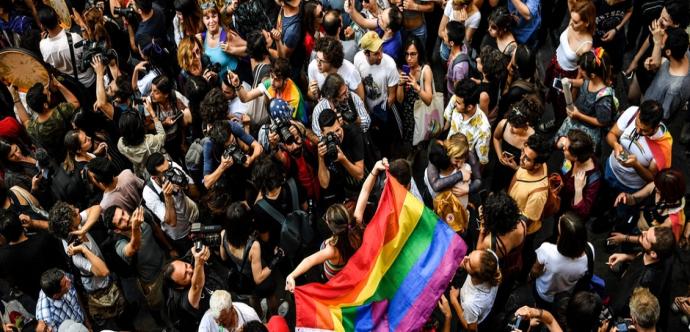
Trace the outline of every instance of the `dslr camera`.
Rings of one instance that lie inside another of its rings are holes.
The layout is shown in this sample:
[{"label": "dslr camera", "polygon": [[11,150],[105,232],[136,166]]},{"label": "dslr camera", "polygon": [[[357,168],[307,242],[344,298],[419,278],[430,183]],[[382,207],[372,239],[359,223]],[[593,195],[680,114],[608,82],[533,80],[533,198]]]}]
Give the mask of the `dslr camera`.
[{"label": "dslr camera", "polygon": [[138,15],[132,7],[124,7],[126,8],[120,7],[115,7],[113,13],[115,15],[121,16],[128,20],[133,20],[137,19]]},{"label": "dslr camera", "polygon": [[187,186],[188,182],[187,177],[183,172],[182,170],[178,169],[179,168],[170,167],[169,169],[165,171],[163,175],[166,180],[173,184],[183,188]]},{"label": "dslr camera", "polygon": [[194,242],[194,246],[197,251],[201,249],[205,244],[205,246],[215,248],[220,246],[221,242],[221,238],[220,234],[221,230],[221,225],[204,225],[200,223],[193,223],[191,226],[190,235],[190,239]]},{"label": "dslr camera", "polygon": [[243,164],[247,161],[247,157],[243,152],[237,145],[233,144],[229,146],[228,146],[223,153],[223,157],[227,158],[231,157],[233,161],[233,163],[238,164]]},{"label": "dslr camera", "polygon": [[321,141],[326,145],[327,151],[325,156],[325,160],[329,163],[334,163],[337,158],[338,151],[337,147],[339,144],[339,140],[336,134],[332,132],[329,133],[322,136]]},{"label": "dslr camera", "polygon": [[348,124],[353,124],[356,122],[358,115],[352,106],[351,108],[350,105],[349,99],[348,101],[340,103],[336,106],[336,110],[341,116],[344,121]]},{"label": "dslr camera", "polygon": [[286,142],[292,137],[292,133],[290,132],[290,128],[291,124],[289,120],[280,117],[276,117],[270,126],[270,130],[277,133],[279,135],[281,142]]},{"label": "dslr camera", "polygon": [[81,61],[78,65],[78,69],[82,72],[86,70],[91,67],[91,63],[94,56],[100,56],[102,64],[107,66],[111,60],[117,59],[117,54],[115,50],[107,48],[105,41],[95,42],[97,41],[83,41],[84,50],[82,54]]}]

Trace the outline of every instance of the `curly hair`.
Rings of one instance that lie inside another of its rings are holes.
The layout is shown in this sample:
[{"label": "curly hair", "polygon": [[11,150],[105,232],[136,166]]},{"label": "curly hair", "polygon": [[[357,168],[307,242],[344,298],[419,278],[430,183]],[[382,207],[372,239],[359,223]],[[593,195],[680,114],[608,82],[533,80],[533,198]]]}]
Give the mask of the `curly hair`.
[{"label": "curly hair", "polygon": [[522,99],[512,105],[513,109],[517,110],[521,113],[526,115],[527,119],[530,124],[538,124],[544,112],[544,107],[541,101],[536,96],[532,95],[525,95]]},{"label": "curly hair", "polygon": [[57,237],[57,238],[65,240],[67,239],[71,230],[74,219],[78,216],[74,207],[66,202],[58,201],[51,209],[49,213],[49,231]]},{"label": "curly hair", "polygon": [[533,134],[528,138],[525,145],[536,152],[537,156],[534,161],[534,163],[545,163],[549,158],[551,153],[552,147],[551,141],[548,138],[541,134]]},{"label": "curly hair", "polygon": [[203,121],[207,123],[212,123],[223,120],[227,119],[227,101],[221,89],[216,87],[210,90],[206,95],[201,102],[200,107],[200,114]]},{"label": "curly hair", "polygon": [[484,226],[491,234],[498,236],[504,235],[510,232],[516,228],[519,222],[520,212],[516,203],[505,191],[501,191],[490,194],[487,198],[483,206]]},{"label": "curly hair", "polygon": [[271,190],[280,187],[285,181],[285,177],[280,167],[276,161],[269,156],[262,156],[254,165],[252,172],[252,181],[255,185],[257,190],[265,194]]},{"label": "curly hair", "polygon": [[504,80],[507,72],[508,60],[506,56],[502,52],[495,48],[488,46],[483,46],[479,55],[482,67],[482,71],[487,80],[493,83],[497,83]]},{"label": "curly hair", "polygon": [[315,52],[322,52],[324,58],[332,67],[337,68],[341,68],[344,58],[344,54],[343,47],[341,42],[332,37],[327,36],[317,39],[314,48]]},{"label": "curly hair", "polygon": [[269,51],[266,45],[266,38],[260,30],[254,30],[249,33],[246,38],[247,44],[247,53],[251,59],[258,61],[265,59],[266,57],[270,55]]},{"label": "curly hair", "polygon": [[489,24],[493,23],[497,28],[498,35],[501,35],[510,31],[511,31],[516,24],[516,20],[511,14],[506,7],[498,7],[491,13],[488,19]]},{"label": "curly hair", "polygon": [[180,42],[178,48],[177,55],[177,59],[179,64],[182,69],[188,72],[192,69],[193,61],[194,56],[193,51],[195,46],[199,48],[197,49],[202,52],[204,48],[202,43],[194,36],[185,36]]},{"label": "curly hair", "polygon": [[226,232],[226,239],[232,246],[237,247],[244,246],[254,230],[253,225],[253,212],[245,202],[238,201],[230,204],[227,208],[225,214],[225,222],[223,226]]}]

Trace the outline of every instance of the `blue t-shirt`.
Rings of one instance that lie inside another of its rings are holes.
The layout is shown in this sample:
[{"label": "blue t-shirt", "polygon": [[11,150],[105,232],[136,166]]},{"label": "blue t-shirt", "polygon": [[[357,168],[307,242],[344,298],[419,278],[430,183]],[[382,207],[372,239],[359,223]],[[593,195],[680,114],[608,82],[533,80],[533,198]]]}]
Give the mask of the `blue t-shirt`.
[{"label": "blue t-shirt", "polygon": [[[383,53],[388,55],[394,59],[398,59],[399,57],[400,51],[402,47],[402,39],[400,31],[397,31],[394,36],[394,37],[387,40],[383,42],[382,47]],[[376,31],[378,35],[382,38],[385,32],[377,25]]]},{"label": "blue t-shirt", "polygon": [[[218,158],[215,149],[215,144],[209,139],[205,139],[203,145],[203,157],[204,161],[203,170],[203,175],[205,176],[212,173],[218,165],[220,161],[220,158]],[[228,120],[230,127],[231,132],[233,136],[248,145],[250,145],[254,142],[254,138],[250,135],[246,133],[241,125],[237,122]]]},{"label": "blue t-shirt", "polygon": [[206,38],[206,33],[203,34],[204,40],[204,54],[208,56],[211,63],[216,63],[220,64],[221,70],[219,74],[221,78],[226,74],[228,69],[232,71],[236,70],[238,63],[237,58],[226,52],[221,49],[220,43],[223,43],[227,41],[227,32],[222,28],[220,37],[219,42],[214,48],[209,47]]},{"label": "blue t-shirt", "polygon": [[282,41],[288,48],[292,49],[296,49],[301,40],[301,14],[290,16],[282,16]]},{"label": "blue t-shirt", "polygon": [[518,24],[512,31],[515,38],[519,44],[524,44],[528,42],[533,35],[539,29],[541,22],[540,0],[522,0],[529,10],[531,15],[531,19],[527,20],[522,16],[519,13],[511,1],[508,2],[508,10],[518,18]]}]

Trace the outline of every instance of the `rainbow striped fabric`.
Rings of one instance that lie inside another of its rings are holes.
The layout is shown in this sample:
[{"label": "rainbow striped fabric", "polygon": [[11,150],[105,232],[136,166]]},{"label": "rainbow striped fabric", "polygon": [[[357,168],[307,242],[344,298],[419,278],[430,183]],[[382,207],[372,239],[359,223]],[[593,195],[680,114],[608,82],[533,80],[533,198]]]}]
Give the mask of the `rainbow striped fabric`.
[{"label": "rainbow striped fabric", "polygon": [[428,319],[442,293],[449,283],[467,250],[466,244],[451,228],[389,175],[376,212],[365,231],[362,245],[339,273],[326,284],[313,283],[295,288],[297,319],[297,331],[418,331]]}]

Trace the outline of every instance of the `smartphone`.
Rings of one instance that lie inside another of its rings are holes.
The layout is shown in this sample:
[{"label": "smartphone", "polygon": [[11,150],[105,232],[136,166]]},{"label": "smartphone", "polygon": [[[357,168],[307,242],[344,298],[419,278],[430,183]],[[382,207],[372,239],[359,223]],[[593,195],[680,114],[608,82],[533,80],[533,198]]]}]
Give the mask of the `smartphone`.
[{"label": "smartphone", "polygon": [[410,69],[409,65],[402,65],[402,71],[405,75],[409,75],[410,73]]},{"label": "smartphone", "polygon": [[629,331],[627,323],[623,322],[616,325],[616,328],[618,332],[627,332]]},{"label": "smartphone", "polygon": [[619,161],[624,162],[628,159],[628,152],[624,150],[619,154],[618,159]]},{"label": "smartphone", "polygon": [[180,112],[179,114],[172,118],[173,122],[175,122],[179,120],[179,119],[183,117],[184,113]]},{"label": "smartphone", "polygon": [[563,91],[563,86],[561,81],[560,78],[554,78],[553,82],[552,83],[552,87],[557,90],[561,92]]},{"label": "smartphone", "polygon": [[504,157],[509,159],[514,158],[514,155],[511,153],[507,151],[503,151],[502,154]]}]

